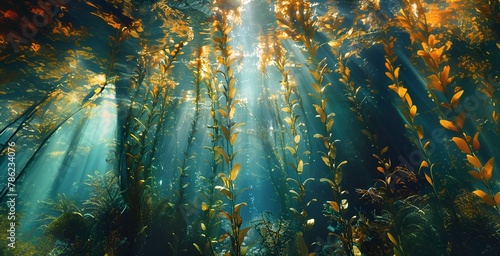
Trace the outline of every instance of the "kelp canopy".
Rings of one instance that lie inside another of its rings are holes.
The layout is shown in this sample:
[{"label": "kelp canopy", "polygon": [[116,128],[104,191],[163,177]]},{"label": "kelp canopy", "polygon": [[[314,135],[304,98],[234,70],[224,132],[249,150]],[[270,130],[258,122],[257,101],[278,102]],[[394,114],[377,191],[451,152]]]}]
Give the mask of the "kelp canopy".
[{"label": "kelp canopy", "polygon": [[24,1],[4,0],[0,5],[0,124],[1,228],[8,231],[1,237],[0,255],[493,255],[500,246],[500,187],[497,162],[500,155],[499,105],[500,3],[496,1],[361,0],[357,1],[185,0],[76,0]]}]

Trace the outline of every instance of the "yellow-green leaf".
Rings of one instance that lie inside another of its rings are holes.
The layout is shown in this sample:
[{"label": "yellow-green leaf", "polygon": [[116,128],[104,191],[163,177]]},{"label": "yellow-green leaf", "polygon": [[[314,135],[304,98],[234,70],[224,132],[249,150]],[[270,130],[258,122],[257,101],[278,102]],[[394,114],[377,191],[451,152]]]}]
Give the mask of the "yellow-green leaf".
[{"label": "yellow-green leaf", "polygon": [[297,173],[300,174],[303,172],[303,165],[304,165],[302,160],[299,160],[297,167]]},{"label": "yellow-green leaf", "polygon": [[204,202],[202,202],[201,207],[202,211],[205,211],[209,209],[209,206]]},{"label": "yellow-green leaf", "polygon": [[393,244],[397,246],[398,244],[397,240],[391,235],[393,234],[387,233],[387,235],[389,239]]},{"label": "yellow-green leaf", "polygon": [[241,167],[241,165],[242,164],[238,163],[236,164],[235,164],[230,173],[230,176],[229,177],[231,181],[234,181],[237,177]]},{"label": "yellow-green leaf", "polygon": [[290,125],[292,125],[292,121],[290,117],[287,117],[283,120]]},{"label": "yellow-green leaf", "polygon": [[297,145],[300,141],[300,135],[296,135],[294,138],[294,141]]},{"label": "yellow-green leaf", "polygon": [[478,196],[487,204],[491,206],[494,206],[495,204],[495,200],[489,195],[485,192],[481,190],[477,190],[473,191],[473,193]]},{"label": "yellow-green leaf", "polygon": [[452,140],[457,145],[460,150],[464,152],[464,153],[471,154],[470,148],[469,147],[467,143],[464,139],[457,137],[453,137]]}]

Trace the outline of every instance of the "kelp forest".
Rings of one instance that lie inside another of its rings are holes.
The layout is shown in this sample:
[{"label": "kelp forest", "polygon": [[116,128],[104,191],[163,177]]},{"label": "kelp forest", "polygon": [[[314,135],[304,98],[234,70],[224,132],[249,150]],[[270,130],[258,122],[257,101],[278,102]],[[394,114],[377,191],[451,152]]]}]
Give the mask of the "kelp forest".
[{"label": "kelp forest", "polygon": [[0,255],[260,255],[321,256],[332,255],[365,256],[396,255],[500,255],[500,121],[500,1],[494,0],[146,0],[2,0],[0,10]]}]

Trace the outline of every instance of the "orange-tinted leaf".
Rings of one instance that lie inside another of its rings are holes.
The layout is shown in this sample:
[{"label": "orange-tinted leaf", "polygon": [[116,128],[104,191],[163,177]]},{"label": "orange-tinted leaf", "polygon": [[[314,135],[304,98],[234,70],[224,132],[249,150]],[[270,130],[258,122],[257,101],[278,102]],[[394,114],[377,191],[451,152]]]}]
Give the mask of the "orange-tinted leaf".
[{"label": "orange-tinted leaf", "polygon": [[399,73],[400,67],[398,67],[394,70],[394,74],[395,78],[398,78],[399,77]]},{"label": "orange-tinted leaf", "polygon": [[458,132],[458,130],[455,125],[451,122],[447,120],[440,120],[440,124],[445,128],[449,130],[451,130],[457,132]]},{"label": "orange-tinted leaf", "polygon": [[378,169],[377,170],[383,174],[385,173],[384,169],[380,166],[376,168]]},{"label": "orange-tinted leaf", "polygon": [[494,157],[493,157],[488,160],[488,161],[481,170],[481,176],[488,182],[492,175],[492,173],[494,162]]},{"label": "orange-tinted leaf", "polygon": [[428,167],[428,162],[424,160],[424,162],[423,160],[419,168],[420,169],[424,167]]},{"label": "orange-tinted leaf", "polygon": [[417,128],[417,133],[418,137],[420,140],[423,139],[424,136],[423,127],[422,125],[418,125]]},{"label": "orange-tinted leaf", "polygon": [[499,206],[500,204],[500,192],[498,193],[494,196],[495,203],[496,202]]},{"label": "orange-tinted leaf", "polygon": [[410,108],[410,113],[411,117],[415,117],[415,116],[417,112],[417,107],[418,106],[414,105]]},{"label": "orange-tinted leaf", "polygon": [[469,147],[467,143],[464,139],[457,137],[453,137],[452,140],[459,148],[461,150],[465,153],[470,154],[471,154],[470,148]]},{"label": "orange-tinted leaf", "polygon": [[340,209],[337,202],[333,201],[327,201],[327,202],[332,208],[334,210],[337,212],[340,212]]},{"label": "orange-tinted leaf", "polygon": [[465,90],[461,90],[459,91],[453,95],[452,99],[451,100],[451,104],[454,108],[458,106],[459,100],[462,95],[464,91]]},{"label": "orange-tinted leaf", "polygon": [[463,127],[465,120],[465,116],[463,112],[461,113],[455,118],[454,122],[458,128],[459,129],[463,129]]},{"label": "orange-tinted leaf", "polygon": [[469,162],[470,163],[477,168],[481,168],[482,165],[477,157],[469,154],[467,154],[467,159]]},{"label": "orange-tinted leaf", "polygon": [[398,87],[398,94],[401,99],[404,99],[405,97],[406,92],[407,94],[407,89],[403,87]]},{"label": "orange-tinted leaf", "polygon": [[495,202],[493,198],[485,192],[481,190],[477,190],[473,191],[473,193],[478,196],[487,204],[491,206],[494,206],[495,204]]},{"label": "orange-tinted leaf", "polygon": [[479,133],[480,132],[476,132],[475,136],[474,134],[473,142],[473,146],[474,150],[479,150],[480,148],[480,144],[478,139]]},{"label": "orange-tinted leaf", "polygon": [[[441,83],[443,87],[444,87],[451,82],[451,78],[449,78],[450,65],[449,67],[448,65],[444,67],[442,72],[440,74]],[[442,48],[441,51],[442,53]]]},{"label": "orange-tinted leaf", "polygon": [[482,178],[479,172],[474,170],[470,171],[469,170],[469,174],[476,179],[480,181],[482,181]]},{"label": "orange-tinted leaf", "polygon": [[425,178],[430,185],[432,186],[433,184],[433,182],[430,176],[428,176],[425,172],[424,174]]}]

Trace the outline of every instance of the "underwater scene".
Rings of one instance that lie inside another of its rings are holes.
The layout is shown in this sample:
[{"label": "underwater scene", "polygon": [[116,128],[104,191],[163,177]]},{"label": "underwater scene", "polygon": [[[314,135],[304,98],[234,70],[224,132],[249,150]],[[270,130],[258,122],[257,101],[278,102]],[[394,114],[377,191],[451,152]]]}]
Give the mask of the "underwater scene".
[{"label": "underwater scene", "polygon": [[235,255],[343,256],[500,255],[500,0],[99,0],[1,0],[0,13],[0,255]]}]

